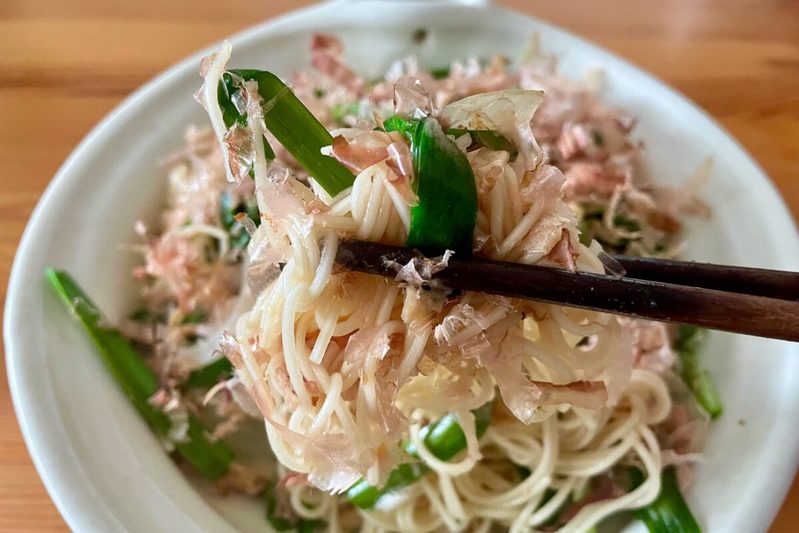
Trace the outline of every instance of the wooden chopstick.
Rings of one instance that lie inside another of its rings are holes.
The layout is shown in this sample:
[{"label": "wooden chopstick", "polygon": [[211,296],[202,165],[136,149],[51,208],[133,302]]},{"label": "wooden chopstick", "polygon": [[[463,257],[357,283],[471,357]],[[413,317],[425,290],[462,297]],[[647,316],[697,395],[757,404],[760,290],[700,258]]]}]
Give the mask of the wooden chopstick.
[{"label": "wooden chopstick", "polygon": [[[692,324],[713,329],[799,342],[799,301],[695,286],[692,278],[689,285],[654,280],[575,272],[561,269],[473,258],[466,260],[452,256],[447,267],[434,275],[434,279],[450,289],[477,291],[506,296],[540,301],[659,321]],[[390,277],[397,275],[396,264],[403,265],[422,254],[414,249],[350,240],[339,243],[336,262],[347,269]],[[688,275],[672,269],[672,280]],[[758,279],[742,278],[750,289]],[[713,265],[713,272],[723,272],[727,267]],[[646,272],[654,274],[654,267],[648,262]]]},{"label": "wooden chopstick", "polygon": [[747,267],[730,266],[714,264],[625,256],[613,256],[625,269],[627,277],[690,286],[776,298],[786,300],[799,300],[799,273]]}]

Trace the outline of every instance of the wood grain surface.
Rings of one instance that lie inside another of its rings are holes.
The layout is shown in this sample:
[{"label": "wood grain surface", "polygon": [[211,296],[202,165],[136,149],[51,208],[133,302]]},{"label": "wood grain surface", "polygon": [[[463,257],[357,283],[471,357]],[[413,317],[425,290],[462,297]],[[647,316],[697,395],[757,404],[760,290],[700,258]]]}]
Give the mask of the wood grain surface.
[{"label": "wood grain surface", "polygon": [[[98,0],[4,0],[0,1],[0,153],[0,288],[4,300],[9,270],[20,235],[36,201],[65,157],[97,121],[141,84],[186,55],[240,29],[311,2],[284,0],[140,0],[133,2]],[[660,77],[706,109],[751,152],[778,186],[795,217],[799,216],[799,0],[661,0],[652,3],[635,0],[497,0],[501,4],[560,25],[606,47]],[[21,439],[5,379],[0,386],[0,531],[62,531],[67,529],[44,489]],[[799,484],[795,484],[771,530],[777,532],[799,531]]]}]

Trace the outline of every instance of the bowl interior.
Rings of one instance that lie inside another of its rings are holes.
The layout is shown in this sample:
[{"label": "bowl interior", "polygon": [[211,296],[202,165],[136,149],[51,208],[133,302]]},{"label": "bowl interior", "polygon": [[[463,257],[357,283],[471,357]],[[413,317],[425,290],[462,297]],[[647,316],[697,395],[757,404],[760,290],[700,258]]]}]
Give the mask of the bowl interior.
[{"label": "bowl interior", "polygon": [[[6,328],[10,380],[21,425],[40,473],[68,523],[77,530],[264,530],[262,507],[244,499],[220,500],[199,482],[196,488],[176,468],[110,380],[85,339],[43,284],[42,269],[49,265],[71,271],[113,321],[125,315],[134,296],[129,274],[137,256],[122,245],[134,242],[133,222],[138,219],[156,221],[166,180],[160,161],[181,145],[183,130],[190,124],[206,125],[204,113],[191,97],[201,82],[197,76],[198,55],[147,85],[106,119],[68,160],[34,214],[17,257],[9,295]],[[617,58],[558,29],[500,9],[407,2],[360,2],[321,5],[255,28],[235,38],[232,66],[264,67],[286,76],[308,64],[308,47],[312,31],[333,32],[344,39],[348,60],[366,76],[379,75],[392,59],[414,52],[425,66],[444,66],[451,58],[498,53],[514,58],[535,31],[546,50],[562,55],[562,71],[577,78],[591,68],[603,68],[607,78],[606,100],[632,111],[641,120],[635,134],[647,142],[646,163],[657,182],[680,184],[710,155],[716,160],[705,198],[714,211],[712,219],[691,222],[686,257],[723,263],[792,269],[799,267],[799,247],[791,218],[767,179],[749,157],[701,111],[665,86]],[[712,426],[704,461],[688,498],[701,523],[710,531],[756,531],[765,529],[777,510],[796,468],[799,403],[792,387],[799,377],[799,349],[783,342],[713,332],[704,353],[725,402],[726,414]],[[428,32],[421,44],[412,37],[419,27]]]}]

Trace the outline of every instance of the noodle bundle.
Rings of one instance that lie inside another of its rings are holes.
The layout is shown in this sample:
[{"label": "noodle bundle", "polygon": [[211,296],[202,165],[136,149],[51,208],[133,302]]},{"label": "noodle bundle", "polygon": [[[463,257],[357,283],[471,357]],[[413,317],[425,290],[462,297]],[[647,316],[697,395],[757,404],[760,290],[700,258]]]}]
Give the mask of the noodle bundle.
[{"label": "noodle bundle", "polygon": [[[203,176],[204,185],[177,196],[163,234],[148,245],[146,272],[184,313],[199,301],[216,312],[218,332],[193,351],[217,344],[236,369],[234,376],[208,393],[205,402],[227,389],[247,416],[262,417],[269,445],[277,460],[285,514],[323,522],[329,530],[398,531],[586,531],[614,513],[651,504],[661,491],[661,472],[668,464],[682,464],[700,447],[696,430],[704,421],[674,377],[673,332],[661,324],[476,292],[450,293],[430,280],[454,252],[397,266],[396,280],[341,270],[334,264],[339,240],[346,238],[405,245],[418,201],[413,151],[402,133],[382,127],[388,115],[434,118],[472,168],[478,200],[472,252],[486,258],[596,273],[619,273],[603,250],[676,254],[679,215],[702,210],[696,201],[656,188],[636,175],[634,162],[640,146],[627,138],[633,124],[625,115],[600,105],[592,90],[554,75],[554,61],[536,52],[513,72],[503,58],[453,63],[444,79],[434,77],[409,58],[393,64],[384,80],[371,86],[345,65],[340,43],[330,35],[313,38],[313,71],[296,74],[293,90],[330,130],[334,140],[322,151],[354,173],[353,184],[333,196],[279,144],[265,126],[274,102],[261,99],[256,81],[238,80],[236,107],[247,121],[227,124],[216,94],[232,50],[228,44],[203,62],[204,84],[197,97],[209,114],[217,143],[181,171]],[[203,194],[213,209],[225,189],[243,203],[253,197],[259,218],[236,217],[248,236],[246,250],[235,251],[211,214],[182,224]],[[199,285],[226,287],[199,300],[200,289],[175,276],[174,261],[190,261],[183,251],[155,254],[170,242],[193,247],[199,237],[218,240],[219,269],[209,270]],[[351,505],[345,493],[359,481],[382,488],[399,465],[420,463],[426,475],[380,497],[372,510]],[[444,460],[427,444],[431,426],[453,416],[466,446]],[[494,131],[514,149],[475,141],[472,131]],[[640,482],[631,485],[621,478],[626,466],[641,472]],[[482,408],[491,414],[486,428],[476,413]],[[271,159],[265,146],[275,146],[276,159]]]}]

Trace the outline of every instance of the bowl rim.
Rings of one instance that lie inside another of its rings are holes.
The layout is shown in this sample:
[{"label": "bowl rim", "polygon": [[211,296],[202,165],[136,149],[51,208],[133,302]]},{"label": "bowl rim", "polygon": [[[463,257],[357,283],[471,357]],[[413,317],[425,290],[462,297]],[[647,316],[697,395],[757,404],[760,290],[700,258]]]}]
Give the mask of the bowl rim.
[{"label": "bowl rim", "polygon": [[[73,461],[69,450],[64,450],[58,442],[46,439],[52,429],[36,412],[43,399],[34,387],[28,386],[30,376],[25,373],[24,349],[15,332],[24,327],[25,310],[28,304],[25,297],[26,265],[34,254],[37,246],[35,237],[47,224],[45,213],[72,181],[68,175],[98,139],[103,138],[116,122],[160,87],[196,68],[200,59],[216,49],[219,43],[214,43],[167,68],[124,99],[85,136],[60,167],[40,198],[27,223],[15,255],[9,279],[3,328],[8,381],[15,413],[25,442],[37,471],[54,503],[71,529],[78,530],[92,530],[97,525],[83,510],[72,493],[75,489],[73,474],[80,474],[80,465]],[[401,1],[407,9],[422,5],[449,8],[489,9],[509,13],[535,21],[540,26],[565,35],[579,43],[611,57],[621,65],[636,72],[680,99],[720,131],[754,170],[753,178],[775,211],[771,215],[782,219],[780,223],[792,236],[783,252],[790,262],[799,265],[799,232],[783,198],[761,167],[728,131],[689,98],[666,83],[608,50],[559,27],[528,15],[519,13],[478,0],[459,2],[427,2],[423,0]],[[771,489],[782,497],[761,505],[761,515],[773,520],[787,492],[799,464],[799,427],[791,432],[793,442],[792,453],[783,454],[783,469],[780,479],[772,479]],[[312,5],[262,22],[241,31],[228,38],[236,46],[244,45],[263,33],[310,14],[324,11],[345,0]],[[399,4],[401,0],[361,0],[359,4]],[[94,502],[103,507],[102,500],[98,498]]]}]

